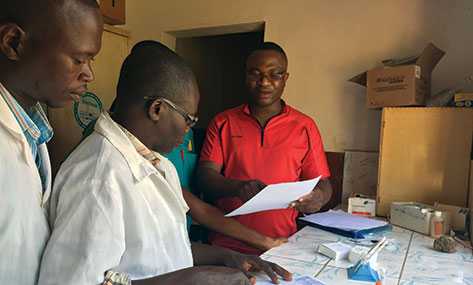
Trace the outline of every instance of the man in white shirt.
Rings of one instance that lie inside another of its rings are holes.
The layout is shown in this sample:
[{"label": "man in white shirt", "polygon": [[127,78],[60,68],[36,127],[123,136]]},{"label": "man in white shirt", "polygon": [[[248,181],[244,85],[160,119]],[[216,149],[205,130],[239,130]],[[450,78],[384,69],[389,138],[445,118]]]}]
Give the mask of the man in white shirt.
[{"label": "man in white shirt", "polygon": [[0,169],[0,284],[31,285],[37,284],[41,257],[50,234],[46,213],[51,185],[51,177],[49,157],[46,143],[53,137],[53,131],[39,102],[51,107],[63,107],[85,91],[88,83],[94,79],[90,66],[90,60],[100,49],[103,24],[99,8],[95,0],[2,0],[0,6],[0,159],[2,163]]},{"label": "man in white shirt", "polygon": [[257,257],[244,255],[224,249],[200,244],[190,244],[186,228],[186,214],[188,207],[183,198],[176,170],[172,164],[158,153],[168,152],[181,143],[186,132],[195,124],[199,95],[197,85],[193,73],[180,57],[160,43],[148,41],[136,45],[123,64],[117,90],[116,106],[112,117],[106,113],[101,114],[92,133],[74,151],[64,163],[57,175],[51,200],[51,222],[54,226],[52,235],[44,255],[39,284],[228,284],[248,284],[253,280],[250,270],[258,270],[266,272],[276,284],[278,274],[288,281],[292,275],[275,264],[263,261]]}]

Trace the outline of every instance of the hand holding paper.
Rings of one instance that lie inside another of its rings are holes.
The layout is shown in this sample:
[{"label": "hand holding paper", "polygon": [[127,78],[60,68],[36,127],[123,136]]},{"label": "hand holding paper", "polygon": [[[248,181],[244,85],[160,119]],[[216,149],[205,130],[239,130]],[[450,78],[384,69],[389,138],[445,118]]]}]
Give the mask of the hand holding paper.
[{"label": "hand holding paper", "polygon": [[289,207],[290,207],[294,208],[300,212],[307,214],[309,213],[313,213],[318,211],[323,207],[324,203],[325,196],[324,195],[320,189],[317,189],[302,197],[297,200],[290,203]]},{"label": "hand holding paper", "polygon": [[263,189],[267,186],[259,180],[250,180],[248,181],[242,181],[239,188],[238,192],[240,199],[244,202],[248,201],[249,200],[257,194]]},{"label": "hand holding paper", "polygon": [[309,194],[315,187],[319,181],[320,177],[315,178],[315,179],[298,182],[283,183],[268,185],[256,195],[240,207],[237,209],[226,215],[226,217],[229,217],[263,211],[270,210],[287,208],[291,202],[297,200],[303,196]]}]

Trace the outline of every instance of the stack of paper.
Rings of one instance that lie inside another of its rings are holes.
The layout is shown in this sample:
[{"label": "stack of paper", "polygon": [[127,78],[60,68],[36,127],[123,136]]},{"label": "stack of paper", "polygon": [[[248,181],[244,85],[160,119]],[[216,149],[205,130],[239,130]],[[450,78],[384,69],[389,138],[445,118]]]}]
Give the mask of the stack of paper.
[{"label": "stack of paper", "polygon": [[332,242],[334,243],[330,243],[320,244],[318,248],[318,252],[332,259],[338,260],[343,259],[348,259],[348,257],[352,248],[352,247],[346,244],[339,242]]}]

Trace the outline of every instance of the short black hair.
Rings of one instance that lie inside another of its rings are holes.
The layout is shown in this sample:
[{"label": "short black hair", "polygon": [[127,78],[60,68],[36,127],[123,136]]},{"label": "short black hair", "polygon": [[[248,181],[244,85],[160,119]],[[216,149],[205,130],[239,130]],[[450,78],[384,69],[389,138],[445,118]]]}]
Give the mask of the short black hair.
[{"label": "short black hair", "polygon": [[[70,21],[72,17],[82,11],[84,7],[99,10],[99,6],[96,0],[0,0],[0,24],[9,23],[15,23],[31,36],[36,40],[51,40],[46,36],[58,30],[61,25],[66,21]],[[75,8],[70,12],[70,7]]]},{"label": "short black hair", "polygon": [[12,22],[17,24],[23,26],[30,20],[36,16],[40,16],[49,11],[51,7],[61,8],[66,4],[73,2],[86,5],[87,7],[99,9],[99,5],[96,0],[1,0],[0,5],[0,22]]},{"label": "short black hair", "polygon": [[128,105],[142,102],[146,105],[145,97],[160,97],[179,102],[186,99],[182,97],[189,94],[189,88],[195,81],[194,75],[190,67],[177,54],[161,43],[156,41],[147,40],[138,43],[132,48],[131,52],[125,60],[121,68],[117,89],[117,105],[120,106],[120,101],[124,102]]},{"label": "short black hair", "polygon": [[283,48],[279,45],[273,42],[264,42],[254,48],[250,53],[248,57],[252,55],[255,51],[270,50],[275,51],[281,54],[286,61],[287,63],[288,59],[287,56]]}]

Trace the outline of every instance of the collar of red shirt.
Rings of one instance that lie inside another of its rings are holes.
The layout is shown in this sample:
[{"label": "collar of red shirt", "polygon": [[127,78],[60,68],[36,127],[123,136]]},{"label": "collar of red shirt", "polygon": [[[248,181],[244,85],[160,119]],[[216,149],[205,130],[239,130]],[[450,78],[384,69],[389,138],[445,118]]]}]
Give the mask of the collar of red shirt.
[{"label": "collar of red shirt", "polygon": [[[289,113],[289,108],[285,101],[281,99],[282,106],[282,110],[280,114],[277,116]],[[244,104],[242,107],[242,112],[246,114],[251,116],[250,107],[249,109],[249,104]]]}]

